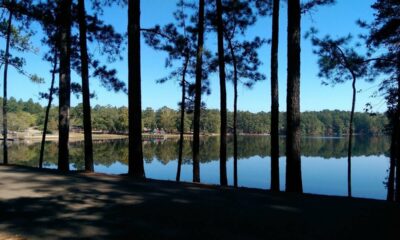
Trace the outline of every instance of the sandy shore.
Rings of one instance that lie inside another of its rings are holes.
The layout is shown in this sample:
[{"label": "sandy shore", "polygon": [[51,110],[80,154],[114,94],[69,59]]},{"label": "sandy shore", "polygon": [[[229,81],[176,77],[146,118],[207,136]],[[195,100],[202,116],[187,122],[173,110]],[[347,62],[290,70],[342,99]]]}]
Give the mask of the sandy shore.
[{"label": "sandy shore", "polygon": [[[94,141],[101,140],[108,140],[127,139],[129,135],[119,134],[92,134],[92,138]],[[165,134],[161,135],[153,134],[143,134],[143,140],[150,139],[177,139],[179,138],[179,134]],[[43,136],[39,135],[33,135],[31,136],[26,136],[22,137],[19,139],[15,138],[14,140],[22,141],[35,142],[41,142]],[[83,141],[84,139],[84,134],[82,133],[70,133],[69,136],[69,141],[72,142]],[[56,134],[47,134],[46,137],[46,141],[52,141],[57,142],[58,140],[58,135]],[[191,135],[185,134],[183,138],[187,139],[191,138]],[[13,137],[9,139],[13,140]]]},{"label": "sandy shore", "polygon": [[400,222],[400,206],[382,201],[362,199],[353,199],[312,195],[301,195],[281,193],[271,193],[264,190],[223,188],[198,184],[169,182],[152,180],[140,181],[128,177],[99,174],[89,174],[79,173],[61,174],[52,170],[44,170],[15,166],[0,166],[0,237],[14,239],[75,239],[79,238],[94,239],[396,239]]}]

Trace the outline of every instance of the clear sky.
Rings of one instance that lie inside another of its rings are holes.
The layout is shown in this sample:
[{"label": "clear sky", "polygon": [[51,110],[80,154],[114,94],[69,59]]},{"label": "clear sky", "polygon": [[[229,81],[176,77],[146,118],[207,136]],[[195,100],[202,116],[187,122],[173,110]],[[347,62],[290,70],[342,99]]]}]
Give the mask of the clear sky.
[{"label": "clear sky", "polygon": [[[308,111],[330,109],[350,110],[351,102],[351,87],[350,82],[333,87],[321,85],[321,80],[317,76],[318,70],[317,59],[312,52],[312,47],[309,41],[302,38],[301,93],[301,111]],[[371,21],[374,13],[370,7],[374,0],[337,0],[337,5],[321,7],[310,14],[302,15],[302,30],[303,34],[312,27],[319,29],[321,35],[329,34],[334,37],[350,34],[357,35],[360,31],[355,22],[359,19]],[[180,97],[179,85],[173,81],[161,85],[156,83],[156,80],[166,76],[169,70],[164,68],[165,54],[151,49],[143,41],[142,48],[142,102],[143,108],[147,107],[158,108],[165,106],[176,108]],[[38,74],[46,79],[46,84],[34,84],[11,69],[9,84],[9,96],[17,98],[39,100],[39,92],[47,90],[50,83],[49,63],[42,61],[43,53],[48,50],[41,45],[39,40],[43,36],[38,25],[32,25],[38,31],[32,41],[39,51],[34,54],[25,54],[28,72]],[[254,112],[270,110],[270,45],[266,45],[258,51],[263,64],[260,71],[267,75],[267,80],[256,84],[252,90],[239,88],[238,110],[246,110]],[[142,27],[151,27],[157,24],[163,25],[174,20],[172,14],[175,9],[176,0],[142,0]],[[279,74],[280,110],[285,112],[286,104],[286,43],[287,13],[286,5],[282,0],[280,19]],[[91,91],[95,92],[97,97],[92,100],[92,104],[120,106],[127,106],[127,96],[122,93],[108,92],[102,88],[96,79],[91,79]],[[375,111],[383,112],[386,108],[382,98],[369,98],[376,88],[377,83],[366,83],[360,80],[357,87],[360,91],[357,96],[356,110],[361,112],[367,102],[372,102]],[[118,32],[125,34],[127,26],[127,8],[114,7],[106,10],[102,19],[106,22],[113,25]],[[257,35],[264,38],[271,38],[271,20],[268,16],[259,19],[256,25],[248,30],[247,37],[252,38]],[[218,74],[211,76],[212,95],[202,97],[209,108],[219,108],[219,97]],[[125,56],[125,60],[109,65],[117,68],[120,79],[125,81],[127,77],[127,61]],[[228,109],[233,109],[233,93],[232,84],[228,81]],[[211,48],[215,48],[217,41],[215,35],[209,34],[207,42]],[[72,104],[75,105],[82,100],[72,96]],[[80,77],[73,73],[73,81],[80,82]],[[95,52],[96,46],[92,44],[91,49]],[[0,42],[4,47],[4,39]]]}]

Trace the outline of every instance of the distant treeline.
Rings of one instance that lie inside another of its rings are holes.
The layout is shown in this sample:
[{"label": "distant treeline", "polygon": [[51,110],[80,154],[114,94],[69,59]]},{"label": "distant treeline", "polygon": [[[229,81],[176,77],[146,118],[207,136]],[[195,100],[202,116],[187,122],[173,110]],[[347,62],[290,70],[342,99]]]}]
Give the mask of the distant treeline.
[{"label": "distant treeline", "polygon": [[[347,134],[350,115],[348,111],[330,110],[324,110],[316,112],[303,112],[301,116],[301,127],[303,135],[318,135],[333,136]],[[23,131],[31,127],[42,129],[44,118],[45,108],[31,99],[27,101],[17,100],[11,97],[8,102],[8,119],[10,131]],[[92,108],[92,118],[93,130],[116,133],[123,133],[128,131],[128,111],[127,107],[102,106],[97,105]],[[150,108],[143,109],[142,115],[143,131],[154,132],[177,133],[179,128],[179,111],[167,107],[163,107],[157,110]],[[238,132],[250,134],[268,134],[270,127],[270,113],[264,112],[253,113],[248,111],[238,111]],[[385,115],[381,114],[371,115],[367,113],[356,113],[354,123],[355,134],[374,135],[384,134],[387,120]],[[200,125],[202,133],[218,133],[220,125],[220,114],[218,109],[207,109],[202,112]],[[76,129],[82,128],[83,124],[83,114],[82,103],[71,109],[71,126]],[[58,107],[52,107],[50,112],[49,129],[50,132],[57,130],[58,118]],[[185,132],[192,132],[192,114],[186,114],[185,123]],[[281,113],[280,120],[280,133],[284,135],[286,127],[285,113]],[[231,133],[233,126],[233,116],[232,112],[228,112],[228,129]],[[0,98],[0,104],[2,104],[2,98]]]}]

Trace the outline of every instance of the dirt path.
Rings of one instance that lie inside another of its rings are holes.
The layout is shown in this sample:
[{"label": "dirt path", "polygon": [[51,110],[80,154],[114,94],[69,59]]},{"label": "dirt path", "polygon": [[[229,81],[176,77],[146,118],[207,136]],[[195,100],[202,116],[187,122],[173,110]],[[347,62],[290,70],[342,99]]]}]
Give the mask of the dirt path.
[{"label": "dirt path", "polygon": [[125,177],[94,174],[72,174],[62,175],[54,171],[12,166],[0,166],[0,236],[11,236],[10,239],[73,239],[77,238],[100,239],[399,239],[394,237],[400,227],[400,206],[381,201],[305,195],[273,194],[265,191],[244,189],[238,190],[190,184],[180,184],[162,181],[138,181]]}]

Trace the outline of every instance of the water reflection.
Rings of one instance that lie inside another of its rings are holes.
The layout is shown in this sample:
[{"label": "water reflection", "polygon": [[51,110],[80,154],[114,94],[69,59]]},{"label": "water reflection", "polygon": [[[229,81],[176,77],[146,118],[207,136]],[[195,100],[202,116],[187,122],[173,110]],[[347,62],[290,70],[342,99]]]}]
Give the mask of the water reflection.
[{"label": "water reflection", "polygon": [[[347,140],[343,138],[302,138],[302,171],[304,192],[333,195],[347,195]],[[390,140],[384,137],[354,138],[352,166],[352,180],[353,196],[386,199],[387,197],[386,183],[388,175],[389,163],[388,151],[390,146]],[[263,188],[271,188],[270,138],[263,136],[238,136],[238,176],[239,186]],[[149,178],[175,180],[179,147],[178,140],[143,142],[143,150],[146,174]],[[113,140],[113,141],[94,142],[95,171],[118,174],[127,172],[128,156],[128,140]],[[215,137],[201,138],[200,146],[201,180],[206,183],[219,184],[219,138]],[[31,166],[38,166],[40,144],[12,143],[9,148],[9,162]],[[84,169],[84,142],[70,143],[70,150],[71,168],[80,170]],[[192,175],[190,142],[185,141],[183,147],[183,161],[181,177],[182,181],[191,181]],[[46,142],[44,167],[56,167],[57,157],[58,152],[56,143]],[[279,177],[280,189],[284,190],[285,180],[285,159],[284,155],[285,143],[284,138],[280,138],[280,144]],[[233,185],[233,139],[228,139],[227,153],[228,157],[227,167],[229,184]]]}]

